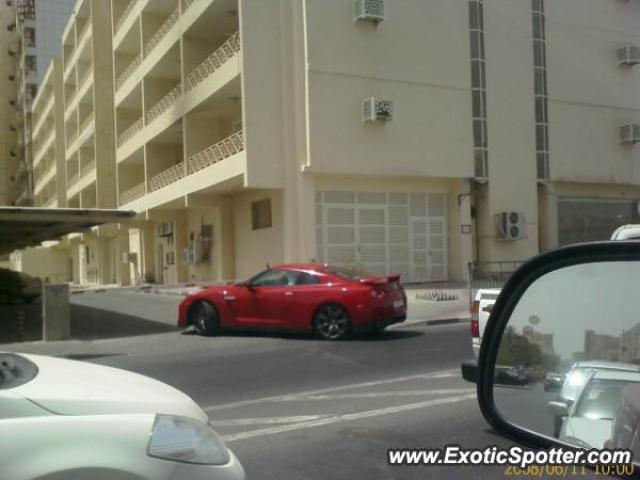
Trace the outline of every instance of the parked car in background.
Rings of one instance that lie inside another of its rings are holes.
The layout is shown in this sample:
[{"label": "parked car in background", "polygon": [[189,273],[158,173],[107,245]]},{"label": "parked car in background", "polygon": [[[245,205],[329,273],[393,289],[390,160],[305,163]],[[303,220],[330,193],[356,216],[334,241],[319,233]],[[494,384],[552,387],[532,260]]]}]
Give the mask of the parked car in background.
[{"label": "parked car in background", "polygon": [[363,271],[335,266],[308,263],[278,265],[261,272],[245,282],[212,287],[187,297],[179,305],[178,327],[193,326],[199,335],[214,335],[222,329],[254,329],[310,331],[321,338],[329,340],[345,339],[354,333],[367,332],[379,332],[389,325],[405,321],[407,313],[407,299],[404,289],[399,282],[400,275],[372,276]]},{"label": "parked car in background", "polygon": [[613,233],[610,240],[636,240],[640,239],[640,224],[628,224],[618,227]]},{"label": "parked car in background", "polygon": [[567,414],[562,423],[559,439],[586,448],[604,448],[605,442],[611,438],[612,425],[625,388],[632,383],[640,385],[640,372],[636,372],[620,370],[602,369],[604,370],[593,370],[588,376],[588,381],[581,390],[576,400],[567,410]]},{"label": "parked car in background", "polygon": [[41,296],[42,286],[42,282],[40,279],[24,273],[2,268],[0,268],[0,304],[10,304],[19,301],[30,303]]},{"label": "parked car in background", "polygon": [[550,372],[545,376],[544,385],[544,391],[559,391],[562,387],[566,375],[560,373],[554,372]]},{"label": "parked car in background", "polygon": [[[577,398],[588,381],[592,373],[601,371],[624,372],[629,372],[633,374],[640,374],[640,366],[631,364],[607,361],[586,361],[574,363],[567,374],[559,394],[555,401],[565,405],[569,408],[573,405]],[[561,432],[562,423],[563,419],[561,414],[554,413],[554,434],[557,438]]]},{"label": "parked car in background", "polygon": [[170,480],[243,480],[244,474],[242,466],[210,426],[207,414],[188,396],[168,385],[144,376],[118,369],[82,362],[43,356],[0,353],[0,462],[3,479],[22,480],[50,478],[70,480],[90,479],[101,480],[154,480],[160,478]]},{"label": "parked car in background", "polygon": [[471,329],[473,351],[476,359],[478,359],[483,334],[493,306],[500,292],[500,289],[479,289],[476,293],[474,300],[471,307],[471,321],[470,325]]},{"label": "parked car in background", "polygon": [[495,375],[494,380],[497,385],[508,385],[523,386],[528,384],[530,380],[530,377],[528,373],[525,369],[515,367],[495,365]]}]

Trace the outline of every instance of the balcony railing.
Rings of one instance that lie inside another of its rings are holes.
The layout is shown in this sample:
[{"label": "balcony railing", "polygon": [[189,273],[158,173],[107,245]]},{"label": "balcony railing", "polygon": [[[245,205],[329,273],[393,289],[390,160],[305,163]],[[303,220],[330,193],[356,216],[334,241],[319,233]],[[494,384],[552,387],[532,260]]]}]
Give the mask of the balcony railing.
[{"label": "balcony railing", "polygon": [[124,205],[133,201],[145,195],[145,186],[144,182],[137,185],[132,188],[125,191],[120,194],[120,205]]},{"label": "balcony railing", "polygon": [[146,58],[151,52],[157,45],[166,35],[177,22],[180,16],[180,12],[179,8],[175,8],[172,12],[163,23],[150,39],[144,46],[144,54]]},{"label": "balcony railing", "polygon": [[69,148],[75,141],[78,137],[79,136],[79,132],[76,130],[74,130],[67,138],[67,142],[66,147]]},{"label": "balcony railing", "polygon": [[169,108],[178,102],[182,95],[182,84],[178,83],[164,96],[155,104],[147,111],[147,123],[149,123],[166,111]]},{"label": "balcony railing", "polygon": [[124,83],[129,79],[132,74],[138,67],[141,64],[142,58],[141,54],[138,54],[131,62],[123,71],[118,77],[116,81],[116,90],[119,90]]},{"label": "balcony railing", "polygon": [[116,22],[114,30],[114,35],[118,33],[136,5],[139,0],[131,0],[127,5],[122,13]]},{"label": "balcony railing", "polygon": [[240,50],[240,33],[236,32],[221,46],[210,55],[187,75],[185,89],[188,92],[207,78],[217,70]]},{"label": "balcony railing", "polygon": [[84,132],[84,131],[88,126],[94,119],[94,115],[95,114],[91,113],[83,120],[80,126],[80,132]]},{"label": "balcony railing", "polygon": [[133,123],[118,136],[117,146],[120,147],[122,146],[129,140],[138,132],[143,128],[143,118],[141,117]]},{"label": "balcony railing", "polygon": [[96,168],[95,161],[93,161],[82,167],[80,177],[84,177],[92,173],[95,169]]},{"label": "balcony railing", "polygon": [[183,0],[183,11],[187,11],[194,2],[196,0]]},{"label": "balcony railing", "polygon": [[87,36],[88,36],[87,32],[89,31],[91,24],[90,20],[88,19],[87,18],[86,22],[78,36],[78,45],[81,45],[86,35]]},{"label": "balcony railing", "polygon": [[185,177],[185,162],[181,162],[155,175],[149,179],[149,191],[152,192],[171,184]]},{"label": "balcony railing", "polygon": [[70,187],[74,185],[78,182],[80,177],[78,172],[76,172],[70,176],[68,180],[68,187]]},{"label": "balcony railing", "polygon": [[199,152],[189,157],[187,161],[188,174],[194,173],[216,163],[244,150],[244,138],[243,131],[240,131],[219,142],[206,148]]},{"label": "balcony railing", "polygon": [[85,72],[83,72],[82,76],[79,80],[78,85],[78,90],[81,90],[82,88],[91,76],[93,72],[93,65],[89,64]]}]

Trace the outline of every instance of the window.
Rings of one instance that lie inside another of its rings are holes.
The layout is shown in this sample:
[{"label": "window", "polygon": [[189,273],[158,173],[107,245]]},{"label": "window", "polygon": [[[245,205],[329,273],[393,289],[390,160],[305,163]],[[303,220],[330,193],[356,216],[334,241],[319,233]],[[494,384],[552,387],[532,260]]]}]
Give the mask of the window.
[{"label": "window", "polygon": [[299,273],[287,270],[272,269],[263,272],[252,278],[249,283],[253,287],[278,286],[284,286],[295,285],[297,280],[298,274]]},{"label": "window", "polygon": [[252,228],[254,230],[268,228],[272,227],[272,222],[271,199],[264,199],[254,202],[252,202],[251,206]]},{"label": "window", "polygon": [[319,277],[317,275],[307,272],[298,272],[298,276],[297,278],[296,285],[314,285],[320,283]]}]

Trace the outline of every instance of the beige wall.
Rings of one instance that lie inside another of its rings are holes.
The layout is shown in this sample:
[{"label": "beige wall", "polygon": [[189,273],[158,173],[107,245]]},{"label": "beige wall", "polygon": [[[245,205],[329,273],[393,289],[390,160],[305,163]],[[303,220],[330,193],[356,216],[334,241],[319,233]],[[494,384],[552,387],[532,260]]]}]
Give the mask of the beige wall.
[{"label": "beige wall", "polygon": [[43,280],[48,279],[51,283],[62,282],[67,282],[72,280],[72,276],[70,252],[66,249],[60,249],[53,247],[50,248],[44,247],[27,248],[13,255],[11,268],[34,276],[39,277]]},{"label": "beige wall", "polygon": [[619,128],[622,124],[640,121],[640,72],[635,68],[617,67],[616,48],[625,43],[640,45],[640,31],[638,24],[640,9],[638,2],[623,2],[592,0],[546,1],[548,86],[550,100],[549,105],[552,179],[562,181],[629,183],[640,184],[640,148],[620,144]]},{"label": "beige wall", "polygon": [[[235,275],[237,279],[244,279],[264,269],[266,264],[276,264],[284,261],[285,255],[283,246],[282,203],[282,192],[273,190],[260,190],[237,194],[233,198],[233,206],[235,241]],[[269,197],[272,202],[272,227],[258,230],[252,230],[251,215],[251,202],[261,200]]]},{"label": "beige wall", "polygon": [[[468,17],[466,1],[428,2],[421,0],[406,0],[400,5],[388,4],[385,19],[377,27],[368,22],[353,23],[352,2],[337,0],[314,0],[306,3],[306,20],[308,52],[308,73],[309,161],[311,171],[329,173],[447,177],[469,177],[473,175],[472,152]],[[388,123],[362,124],[362,100],[369,95],[394,101],[394,119]],[[327,34],[327,25],[331,25],[331,35]]]}]

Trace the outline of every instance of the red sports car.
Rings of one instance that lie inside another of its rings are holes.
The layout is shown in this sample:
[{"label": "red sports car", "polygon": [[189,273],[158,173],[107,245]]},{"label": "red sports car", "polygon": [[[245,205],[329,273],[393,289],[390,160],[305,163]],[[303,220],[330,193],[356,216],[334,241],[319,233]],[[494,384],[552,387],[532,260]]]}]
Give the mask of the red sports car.
[{"label": "red sports car", "polygon": [[370,276],[358,270],[319,264],[286,264],[272,267],[258,274],[245,282],[212,287],[187,297],[179,305],[178,327],[193,326],[197,333],[203,335],[213,335],[222,329],[278,329],[296,331],[311,331],[323,339],[336,340],[346,338],[353,333],[382,331],[386,326],[404,321],[406,317],[407,303],[405,291],[399,282],[399,275],[383,276]]}]

